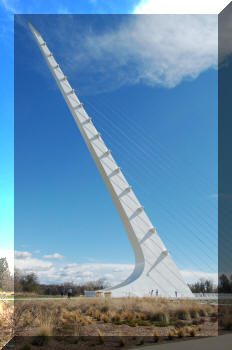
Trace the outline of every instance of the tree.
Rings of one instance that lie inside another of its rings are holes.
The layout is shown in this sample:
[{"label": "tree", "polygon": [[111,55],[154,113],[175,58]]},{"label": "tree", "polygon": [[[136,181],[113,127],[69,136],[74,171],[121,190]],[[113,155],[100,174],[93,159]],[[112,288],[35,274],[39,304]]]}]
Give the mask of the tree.
[{"label": "tree", "polygon": [[232,284],[228,277],[224,274],[222,274],[221,276],[220,274],[219,281],[219,292],[222,293],[231,293],[232,291]]},{"label": "tree", "polygon": [[213,285],[212,281],[208,280],[206,280],[205,283],[205,292],[208,293],[212,293],[214,288],[213,289]]},{"label": "tree", "polygon": [[14,292],[22,292],[22,289],[21,280],[23,277],[22,273],[19,269],[15,268],[14,273]]},{"label": "tree", "polygon": [[193,293],[213,293],[217,292],[217,287],[214,286],[212,281],[208,280],[200,279],[201,280],[193,284],[188,285]]},{"label": "tree", "polygon": [[38,293],[40,288],[40,286],[38,282],[38,278],[35,273],[29,273],[31,274],[23,275],[21,276],[20,280],[21,288],[22,286],[22,291],[25,292]]},{"label": "tree", "polygon": [[13,291],[13,278],[9,270],[9,268],[8,263],[6,258],[0,258],[0,289],[1,289],[5,291]]}]

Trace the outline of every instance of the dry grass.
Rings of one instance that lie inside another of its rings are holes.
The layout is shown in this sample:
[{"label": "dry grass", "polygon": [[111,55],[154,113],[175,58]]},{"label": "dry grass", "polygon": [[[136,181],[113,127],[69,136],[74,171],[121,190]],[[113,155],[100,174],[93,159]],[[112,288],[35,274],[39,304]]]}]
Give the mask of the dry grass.
[{"label": "dry grass", "polygon": [[12,337],[14,333],[14,329],[13,312],[13,305],[5,300],[1,300],[0,303],[0,348],[2,348]]},{"label": "dry grass", "polygon": [[153,333],[153,338],[155,343],[159,342],[160,338],[159,334],[156,329]]},{"label": "dry grass", "polygon": [[[167,328],[166,336],[169,330],[173,331],[173,328],[182,328],[193,323],[199,326],[201,314],[205,317],[216,317],[217,311],[216,307],[205,304],[201,304],[196,301],[184,300],[178,300],[172,301],[160,298],[129,298],[117,299],[91,298],[78,298],[69,300],[41,300],[15,301],[15,307],[12,327],[14,334],[38,336],[37,332],[41,332],[44,329],[48,330],[50,336],[64,335],[81,336],[83,329],[89,328],[94,334],[101,338],[97,329],[101,325],[106,325],[100,329],[109,328],[113,324],[118,326],[143,327],[150,326]],[[159,341],[159,333],[153,329],[149,335],[153,335],[154,341]],[[179,336],[177,331],[174,335],[170,333],[169,338]],[[5,322],[3,317],[0,317],[0,325]]]}]

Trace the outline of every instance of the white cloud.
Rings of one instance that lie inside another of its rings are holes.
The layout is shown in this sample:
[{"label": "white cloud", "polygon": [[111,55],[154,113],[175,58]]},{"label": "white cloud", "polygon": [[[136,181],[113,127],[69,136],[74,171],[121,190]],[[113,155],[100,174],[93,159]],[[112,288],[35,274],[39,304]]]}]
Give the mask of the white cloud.
[{"label": "white cloud", "polygon": [[30,258],[32,254],[30,252],[24,251],[16,251],[14,252],[15,258],[16,259],[20,260],[21,259],[25,259]]},{"label": "white cloud", "polygon": [[83,283],[96,280],[103,279],[107,280],[110,284],[114,285],[126,279],[130,274],[133,270],[134,265],[120,264],[101,264],[91,263],[81,264],[73,263],[60,266],[60,264],[48,262],[43,260],[30,257],[26,257],[25,259],[15,259],[15,266],[24,272],[27,273],[35,272],[37,275],[41,283],[62,283],[71,281],[75,283]]},{"label": "white cloud", "polygon": [[[69,45],[70,52],[65,52],[66,67],[78,74],[79,80],[84,71],[90,74],[98,74],[98,78],[94,80],[100,91],[106,89],[114,89],[124,85],[143,83],[152,86],[158,85],[170,88],[176,86],[183,80],[196,78],[199,74],[208,69],[217,66],[217,15],[146,15],[142,16],[127,16],[115,30],[111,28],[103,33],[97,35],[92,29],[87,33],[83,33],[83,39],[74,36],[65,43]],[[57,34],[62,42],[64,32]]]},{"label": "white cloud", "polygon": [[[112,264],[89,263],[85,264],[69,264],[59,269],[58,273],[63,282],[73,281],[73,282],[77,281],[82,283],[91,281],[95,280],[104,279],[111,283],[109,284],[115,285],[120,282],[126,279],[130,275],[133,270],[134,266],[127,264]],[[117,271],[117,273],[114,272]]]},{"label": "white cloud", "polygon": [[40,254],[40,250],[36,250],[32,253],[36,254]]},{"label": "white cloud", "polygon": [[48,259],[61,259],[64,257],[58,253],[53,253],[55,254],[48,255],[44,255],[43,258]]},{"label": "white cloud", "polygon": [[186,14],[189,13],[195,14],[210,13],[218,14],[229,2],[228,0],[221,0],[217,1],[207,0],[201,1],[203,0],[174,0],[176,1],[170,0],[155,1],[153,0],[142,0],[134,7],[134,13],[140,14],[171,13],[175,14],[178,13]]},{"label": "white cloud", "polygon": [[15,255],[15,267],[19,269],[25,273],[29,273],[34,272],[38,274],[38,278],[39,277],[41,276],[39,275],[44,273],[48,274],[54,271],[54,267],[52,263],[47,261],[46,262],[40,259],[28,257],[25,257],[24,259],[20,256],[18,259]]}]

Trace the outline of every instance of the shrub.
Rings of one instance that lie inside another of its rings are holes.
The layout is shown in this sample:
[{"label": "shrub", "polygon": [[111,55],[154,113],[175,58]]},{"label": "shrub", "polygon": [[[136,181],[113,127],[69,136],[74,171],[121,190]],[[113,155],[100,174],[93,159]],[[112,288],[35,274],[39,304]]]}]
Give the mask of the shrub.
[{"label": "shrub", "polygon": [[151,323],[148,321],[140,319],[136,320],[137,321],[134,320],[130,322],[134,322],[133,321],[137,323],[137,325],[142,326],[151,326]]},{"label": "shrub", "polygon": [[103,305],[101,308],[101,312],[104,313],[108,312],[109,310],[109,305],[107,304]]},{"label": "shrub", "polygon": [[80,321],[83,327],[84,326],[88,323],[88,322],[83,316],[80,320]]},{"label": "shrub", "polygon": [[95,319],[98,319],[96,320],[100,321],[102,316],[100,312],[97,310],[96,310],[94,315]]},{"label": "shrub", "polygon": [[104,314],[102,317],[103,322],[106,323],[110,323],[111,320],[110,319],[108,315]]},{"label": "shrub", "polygon": [[160,338],[159,334],[156,330],[153,332],[153,336],[154,342],[159,342]]},{"label": "shrub", "polygon": [[184,320],[189,320],[190,318],[190,316],[189,311],[184,308],[180,308],[176,310],[176,314],[179,319]]},{"label": "shrub", "polygon": [[117,313],[113,315],[111,321],[112,319],[112,322],[116,323],[120,323],[122,320],[122,318],[120,314],[118,313]]},{"label": "shrub", "polygon": [[195,325],[199,325],[201,323],[200,320],[196,319],[194,319],[193,321],[192,319],[192,324]]},{"label": "shrub", "polygon": [[201,308],[199,310],[199,314],[202,318],[203,317],[207,316],[207,313],[205,309]]},{"label": "shrub", "polygon": [[93,320],[89,317],[87,317],[86,320],[88,324],[93,324]]},{"label": "shrub", "polygon": [[204,318],[200,318],[199,323],[200,321],[200,325],[201,324],[205,323],[205,319]]},{"label": "shrub", "polygon": [[143,320],[147,320],[147,315],[144,313],[139,313],[138,316],[140,317],[137,317]]},{"label": "shrub", "polygon": [[173,331],[171,330],[169,330],[168,335],[168,339],[171,340],[173,339],[175,335]]},{"label": "shrub", "polygon": [[124,323],[131,327],[136,327],[137,325],[137,321],[135,320],[132,320],[128,321],[124,321]]},{"label": "shrub", "polygon": [[167,327],[168,325],[168,323],[159,321],[154,322],[152,323],[154,324],[158,327]]},{"label": "shrub", "polygon": [[134,318],[132,313],[128,311],[126,312],[124,312],[123,317],[124,319],[130,321],[134,319],[132,318]]},{"label": "shrub", "polygon": [[186,324],[187,323],[182,320],[179,320],[174,324],[176,328],[181,328],[185,326]]},{"label": "shrub", "polygon": [[185,333],[183,328],[179,328],[181,329],[178,329],[177,334],[178,338],[180,338],[184,337]]},{"label": "shrub", "polygon": [[199,316],[198,312],[195,308],[191,308],[189,311],[191,318],[198,318]]},{"label": "shrub", "polygon": [[211,317],[210,321],[213,323],[217,322],[218,318],[216,317]]},{"label": "shrub", "polygon": [[157,321],[159,321],[163,322],[167,324],[169,323],[169,316],[167,312],[161,311],[157,313],[155,318],[156,318]]},{"label": "shrub", "polygon": [[196,335],[196,330],[193,326],[191,329],[190,327],[189,334],[191,337],[195,337]]}]

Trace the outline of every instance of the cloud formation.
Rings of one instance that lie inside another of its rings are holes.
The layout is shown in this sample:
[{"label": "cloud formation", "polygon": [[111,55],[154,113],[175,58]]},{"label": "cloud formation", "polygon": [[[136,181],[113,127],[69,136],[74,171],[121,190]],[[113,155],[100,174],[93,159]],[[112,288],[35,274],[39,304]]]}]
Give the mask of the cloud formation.
[{"label": "cloud formation", "polygon": [[[33,258],[30,252],[17,252],[15,259],[15,267],[19,269],[25,273],[30,273],[34,272],[38,275],[40,282],[45,283],[62,283],[71,281],[75,283],[83,283],[95,280],[103,279],[112,284],[116,284],[127,278],[133,270],[133,265],[125,264],[111,264],[89,263],[84,264],[70,263],[63,264],[47,261],[42,260],[44,259]],[[60,254],[55,254],[51,255],[52,257]]]},{"label": "cloud formation", "polygon": [[48,255],[44,255],[43,258],[48,259],[61,259],[64,257],[58,253],[53,253],[55,254]]},{"label": "cloud formation", "polygon": [[[134,265],[130,264],[114,264],[92,263],[84,263],[80,264],[76,263],[68,263],[61,265],[61,263],[45,261],[41,259],[34,258],[29,254],[31,253],[25,254],[27,252],[18,252],[17,256],[20,258],[15,258],[15,266],[24,272],[27,273],[35,272],[38,276],[41,283],[58,283],[73,282],[79,284],[101,279],[105,280],[109,285],[115,285],[125,280],[133,271]],[[217,273],[207,273],[200,271],[181,270],[181,272],[187,283],[193,283],[201,279],[211,279],[216,285],[218,277]],[[25,256],[24,260],[21,256]]]},{"label": "cloud formation", "polygon": [[[37,23],[32,22],[41,33],[51,49],[54,44],[54,54],[65,73],[73,79],[74,85],[84,94],[96,93],[115,90],[123,86],[135,85],[140,83],[150,86],[160,86],[172,89],[184,80],[191,80],[196,78],[203,72],[211,68],[217,68],[218,56],[217,15],[124,15],[117,17],[113,24],[108,17],[95,16],[87,21],[77,15],[68,15],[66,16],[53,16],[51,21],[41,18],[37,18]],[[33,40],[27,27],[27,23],[21,18],[17,18],[18,24],[25,27],[24,36],[27,32],[29,39]],[[44,72],[40,65],[35,64],[34,69]],[[47,70],[45,75],[47,80]]]},{"label": "cloud formation", "polygon": [[141,14],[167,13],[175,13],[173,14],[179,13],[183,14],[190,13],[197,14],[207,13],[218,14],[229,2],[228,0],[212,1],[206,1],[198,0],[192,1],[174,0],[176,1],[170,0],[161,1],[147,0],[140,0],[137,4],[134,9],[134,13]]},{"label": "cloud formation", "polygon": [[32,254],[30,252],[24,251],[15,251],[14,253],[15,259],[19,259],[18,260],[30,258]]},{"label": "cloud formation", "polygon": [[80,79],[84,71],[93,74],[98,74],[97,82],[99,90],[104,90],[104,85],[113,89],[117,88],[123,85],[130,85],[141,83],[151,86],[159,85],[169,88],[176,87],[181,81],[197,78],[199,74],[208,69],[217,66],[217,15],[147,15],[139,16],[126,16],[116,28],[97,33],[92,29],[84,33],[81,42],[79,37],[65,40],[71,51],[66,53],[64,58],[68,67],[77,73]]},{"label": "cloud formation", "polygon": [[34,272],[38,274],[38,277],[40,277],[40,274],[44,275],[44,273],[49,275],[53,270],[54,272],[54,267],[52,263],[47,261],[44,261],[41,259],[34,258],[29,255],[31,253],[27,253],[29,254],[23,258],[23,255],[15,255],[15,260],[14,258],[15,266],[15,267],[19,269],[25,273],[29,273]]}]

